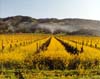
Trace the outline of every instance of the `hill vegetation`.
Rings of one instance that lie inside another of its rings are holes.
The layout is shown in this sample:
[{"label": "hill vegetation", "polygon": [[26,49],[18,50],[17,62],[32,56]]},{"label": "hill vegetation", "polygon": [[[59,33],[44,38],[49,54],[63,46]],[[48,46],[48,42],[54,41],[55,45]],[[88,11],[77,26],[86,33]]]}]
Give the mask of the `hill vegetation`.
[{"label": "hill vegetation", "polygon": [[93,20],[79,19],[71,19],[73,18],[64,19],[48,18],[41,19],[37,19],[27,16],[11,16],[13,17],[1,18],[0,19],[0,33],[49,33],[58,34],[60,33],[74,35],[91,35],[100,36],[100,21]]}]

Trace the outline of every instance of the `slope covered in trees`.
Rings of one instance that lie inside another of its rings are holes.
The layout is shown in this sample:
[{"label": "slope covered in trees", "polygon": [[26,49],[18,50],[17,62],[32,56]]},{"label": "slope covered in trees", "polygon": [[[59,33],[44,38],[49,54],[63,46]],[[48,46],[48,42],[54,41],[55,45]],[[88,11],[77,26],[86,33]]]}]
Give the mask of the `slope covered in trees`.
[{"label": "slope covered in trees", "polygon": [[73,18],[63,19],[50,18],[40,19],[36,19],[31,17],[25,16],[12,16],[14,17],[0,18],[0,33],[50,33],[57,34],[61,33],[73,35],[93,35],[100,36],[100,21],[93,20],[79,19],[71,19]]}]

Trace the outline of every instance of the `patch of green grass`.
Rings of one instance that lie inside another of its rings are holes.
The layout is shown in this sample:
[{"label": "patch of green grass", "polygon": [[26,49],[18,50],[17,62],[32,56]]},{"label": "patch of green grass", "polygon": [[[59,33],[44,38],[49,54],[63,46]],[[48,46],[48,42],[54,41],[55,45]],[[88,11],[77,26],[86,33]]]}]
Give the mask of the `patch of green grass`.
[{"label": "patch of green grass", "polygon": [[[99,73],[100,71],[98,70],[62,70],[64,71],[60,70],[20,70],[24,78],[25,79],[100,79],[100,74]],[[13,79],[17,79],[17,78],[14,73],[16,71],[14,70],[4,70],[0,75],[0,79],[8,79],[6,78],[10,79],[8,78]]]}]

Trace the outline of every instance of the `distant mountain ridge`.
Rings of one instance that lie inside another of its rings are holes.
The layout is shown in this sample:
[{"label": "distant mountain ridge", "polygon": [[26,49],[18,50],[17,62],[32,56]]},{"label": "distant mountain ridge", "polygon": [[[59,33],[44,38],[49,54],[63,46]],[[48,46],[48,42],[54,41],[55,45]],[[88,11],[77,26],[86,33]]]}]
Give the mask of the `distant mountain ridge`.
[{"label": "distant mountain ridge", "polygon": [[93,35],[100,36],[100,21],[94,20],[78,19],[71,19],[73,18],[63,19],[49,18],[41,19],[37,19],[27,16],[11,16],[13,17],[1,18],[0,19],[0,33],[51,33],[56,34],[63,33],[73,35]]}]

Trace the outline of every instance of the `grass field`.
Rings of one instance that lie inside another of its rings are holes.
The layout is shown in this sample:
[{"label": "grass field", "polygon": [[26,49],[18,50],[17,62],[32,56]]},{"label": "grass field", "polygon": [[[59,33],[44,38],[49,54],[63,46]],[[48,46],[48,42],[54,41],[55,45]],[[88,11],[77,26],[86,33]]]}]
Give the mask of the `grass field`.
[{"label": "grass field", "polygon": [[58,35],[40,34],[5,34],[7,35],[2,34],[1,36],[0,34],[0,79],[100,79],[100,37],[82,36],[70,36]]}]

